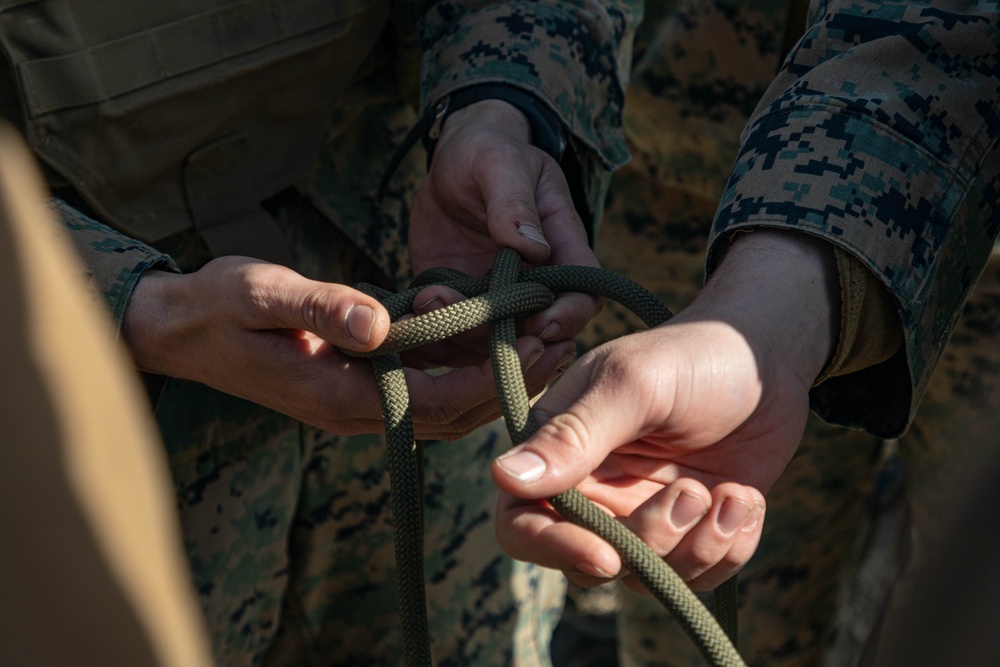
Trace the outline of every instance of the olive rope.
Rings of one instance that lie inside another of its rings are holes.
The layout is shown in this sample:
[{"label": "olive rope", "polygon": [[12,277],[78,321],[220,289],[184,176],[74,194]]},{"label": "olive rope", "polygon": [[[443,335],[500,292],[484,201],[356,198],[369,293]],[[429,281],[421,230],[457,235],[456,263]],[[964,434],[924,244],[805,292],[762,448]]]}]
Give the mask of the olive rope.
[{"label": "olive rope", "polygon": [[[422,448],[414,439],[408,390],[399,353],[489,323],[492,362],[501,406],[513,444],[521,444],[537,430],[516,351],[515,317],[542,310],[552,303],[554,292],[583,292],[613,299],[632,311],[648,326],[656,326],[672,316],[669,310],[647,290],[623,276],[598,268],[578,266],[548,266],[519,271],[520,257],[512,250],[500,250],[489,275],[477,279],[451,269],[432,269],[417,276],[410,288],[396,294],[365,283],[356,287],[380,300],[394,321],[385,341],[375,352],[345,354],[371,358],[380,390],[385,427],[404,656],[407,667],[428,667],[432,665],[423,569],[423,507]],[[597,534],[617,550],[625,566],[672,614],[711,665],[721,667],[746,667],[736,648],[737,629],[736,576],[715,590],[716,619],[681,578],[643,541],[574,488],[547,500],[564,518]],[[463,301],[407,320],[395,321],[411,311],[415,294],[432,283],[447,286],[468,297]]]}]

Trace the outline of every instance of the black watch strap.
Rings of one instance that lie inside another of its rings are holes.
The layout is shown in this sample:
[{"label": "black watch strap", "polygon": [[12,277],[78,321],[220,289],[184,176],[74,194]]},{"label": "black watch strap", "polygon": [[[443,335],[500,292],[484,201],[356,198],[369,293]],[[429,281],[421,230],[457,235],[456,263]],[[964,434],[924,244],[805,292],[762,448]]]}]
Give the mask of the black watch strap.
[{"label": "black watch strap", "polygon": [[529,92],[515,86],[502,83],[483,83],[453,91],[427,110],[411,129],[395,152],[380,181],[377,197],[381,200],[389,181],[399,164],[417,140],[423,140],[427,153],[427,165],[429,169],[435,147],[445,120],[449,114],[477,102],[489,99],[501,100],[510,104],[521,111],[528,119],[531,129],[531,143],[560,162],[566,147],[566,139],[559,116],[543,102]]},{"label": "black watch strap", "polygon": [[480,101],[491,99],[503,101],[513,106],[522,112],[528,120],[531,128],[531,143],[547,153],[559,163],[565,150],[566,140],[558,116],[534,95],[518,87],[501,83],[485,83],[458,90],[453,92],[438,102],[434,107],[434,120],[423,137],[424,143],[427,150],[429,164],[444,121],[451,113]]}]

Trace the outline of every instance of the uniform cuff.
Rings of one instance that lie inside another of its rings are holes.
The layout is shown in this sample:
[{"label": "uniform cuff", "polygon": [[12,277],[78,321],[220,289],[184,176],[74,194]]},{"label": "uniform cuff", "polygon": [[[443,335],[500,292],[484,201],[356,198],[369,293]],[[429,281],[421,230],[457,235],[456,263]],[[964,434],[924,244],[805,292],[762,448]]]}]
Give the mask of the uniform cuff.
[{"label": "uniform cuff", "polygon": [[838,343],[833,356],[817,378],[813,386],[817,386],[832,377],[847,375],[885,362],[899,350],[903,342],[903,335],[894,301],[878,278],[859,260],[841,248],[834,246],[833,250],[839,278],[841,298],[841,325]]}]

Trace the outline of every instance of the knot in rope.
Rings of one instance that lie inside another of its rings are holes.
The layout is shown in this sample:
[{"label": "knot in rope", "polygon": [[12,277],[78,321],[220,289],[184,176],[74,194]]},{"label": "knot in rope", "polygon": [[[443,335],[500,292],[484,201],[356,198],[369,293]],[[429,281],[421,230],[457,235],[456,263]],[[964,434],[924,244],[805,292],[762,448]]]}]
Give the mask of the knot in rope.
[{"label": "knot in rope", "polygon": [[[491,357],[500,405],[513,444],[521,444],[537,430],[516,349],[515,318],[547,308],[557,292],[583,292],[615,300],[630,310],[651,328],[671,318],[671,312],[645,288],[622,276],[599,268],[579,266],[546,266],[519,271],[520,257],[511,249],[500,250],[489,275],[477,279],[452,269],[433,269],[419,275],[405,292],[393,293],[365,283],[355,287],[380,300],[394,320],[386,340],[375,352],[347,354],[371,358],[380,390],[385,426],[404,656],[407,667],[432,666],[423,569],[422,448],[414,439],[409,397],[399,352],[441,340],[484,324],[489,324]],[[715,591],[717,621],[681,578],[641,539],[574,488],[547,500],[565,519],[587,528],[611,544],[618,552],[626,568],[671,612],[711,665],[721,667],[746,667],[736,648],[735,577]],[[415,294],[432,283],[453,288],[467,297],[464,301],[403,321],[394,321],[410,311]]]}]

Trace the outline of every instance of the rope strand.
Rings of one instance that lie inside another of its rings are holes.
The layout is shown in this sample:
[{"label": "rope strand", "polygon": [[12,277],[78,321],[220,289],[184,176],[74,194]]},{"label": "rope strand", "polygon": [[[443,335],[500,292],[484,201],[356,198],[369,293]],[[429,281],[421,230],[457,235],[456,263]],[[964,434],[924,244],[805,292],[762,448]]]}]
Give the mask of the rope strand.
[{"label": "rope strand", "polygon": [[[495,380],[507,428],[514,445],[526,441],[536,430],[516,348],[514,317],[542,310],[552,302],[554,293],[571,291],[589,293],[618,301],[651,328],[671,318],[672,313],[648,291],[627,278],[602,269],[575,266],[541,267],[519,272],[520,258],[513,250],[500,250],[489,277],[473,278],[451,269],[434,269],[418,276],[408,290],[394,294],[367,284],[356,287],[381,300],[394,320],[411,311],[414,294],[429,284],[443,284],[467,296],[465,301],[392,325],[385,343],[372,353],[344,353],[372,359],[382,396],[387,442],[404,653],[406,667],[432,667],[423,574],[423,539],[421,462],[414,438],[409,397],[398,353],[488,323]],[[672,614],[713,667],[746,667],[735,646],[737,639],[736,577],[732,578],[716,591],[716,614],[723,626],[665,561],[620,522],[605,513],[576,489],[572,489],[548,500],[563,518],[591,530],[616,548],[624,564]]]}]

